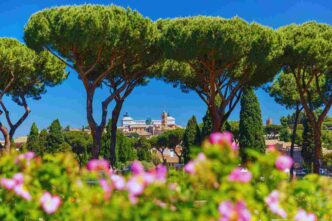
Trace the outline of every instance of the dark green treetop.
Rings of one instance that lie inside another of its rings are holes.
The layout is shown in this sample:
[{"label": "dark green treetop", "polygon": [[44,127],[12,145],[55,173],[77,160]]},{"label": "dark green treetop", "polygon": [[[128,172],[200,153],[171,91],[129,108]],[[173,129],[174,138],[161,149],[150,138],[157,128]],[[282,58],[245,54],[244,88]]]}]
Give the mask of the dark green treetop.
[{"label": "dark green treetop", "polygon": [[26,146],[29,151],[32,151],[38,154],[38,153],[40,149],[39,135],[39,131],[36,124],[37,123],[33,123],[31,127],[30,132],[27,139],[27,143]]},{"label": "dark green treetop", "polygon": [[47,143],[45,151],[48,153],[52,153],[59,152],[61,148],[61,146],[64,142],[64,136],[63,134],[61,125],[59,120],[57,119],[51,123],[51,124],[48,129]]},{"label": "dark green treetop", "polygon": [[[157,24],[162,33],[161,42],[165,58],[166,59],[161,68],[162,78],[185,91],[192,90],[196,92],[203,101],[207,104],[212,120],[214,126],[213,131],[219,131],[227,119],[239,100],[244,86],[256,86],[273,79],[279,67],[278,59],[282,52],[281,38],[271,29],[255,23],[250,24],[243,20],[237,17],[229,19],[225,19],[218,17],[211,17],[198,16],[194,17],[159,20]],[[216,104],[216,97],[219,96],[221,100],[219,105]]]},{"label": "dark green treetop", "polygon": [[[78,6],[69,6],[46,9],[35,14],[31,17],[25,28],[25,39],[28,45],[37,50],[46,50],[50,51],[54,54],[68,66],[76,71],[85,88],[87,95],[87,117],[94,141],[92,152],[94,159],[98,157],[100,150],[100,145],[101,135],[105,127],[109,104],[116,99],[116,101],[124,99],[133,89],[137,85],[145,82],[142,76],[145,76],[147,67],[153,63],[156,58],[154,52],[155,45],[158,34],[157,30],[150,19],[144,17],[136,11],[116,6],[90,5],[82,5]],[[103,85],[110,86],[110,92],[102,102],[102,115],[100,123],[96,122],[93,115],[93,99],[96,89]]]},{"label": "dark green treetop", "polygon": [[[285,45],[284,54],[282,58],[282,67],[285,73],[292,75],[294,77],[297,90],[299,94],[301,102],[307,117],[313,129],[315,148],[315,173],[319,173],[319,163],[322,158],[321,129],[322,124],[332,105],[332,31],[332,26],[325,24],[320,24],[316,22],[309,22],[299,25],[294,24],[282,27],[278,30],[285,40]],[[315,107],[314,103],[318,96],[319,102],[319,106]],[[316,108],[320,108],[321,110],[318,114]]]},{"label": "dark green treetop", "polygon": [[[39,100],[46,91],[46,86],[54,86],[61,83],[66,78],[67,74],[65,71],[65,66],[52,55],[48,52],[44,51],[44,52],[37,53],[15,39],[9,38],[0,38],[0,99],[1,113],[4,112],[7,123],[9,127],[9,134],[5,135],[10,137],[12,139],[18,127],[23,123],[30,113],[30,108],[27,101],[27,98],[31,98],[37,100]],[[24,113],[20,116],[16,122],[14,122],[11,116],[10,111],[5,103],[2,99],[4,95],[10,96],[15,103],[23,108],[24,108]]]}]

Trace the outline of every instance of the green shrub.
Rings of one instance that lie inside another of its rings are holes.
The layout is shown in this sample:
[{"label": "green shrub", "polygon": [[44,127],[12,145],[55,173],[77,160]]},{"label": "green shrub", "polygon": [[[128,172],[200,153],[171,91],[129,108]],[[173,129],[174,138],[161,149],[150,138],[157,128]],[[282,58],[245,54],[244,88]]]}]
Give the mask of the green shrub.
[{"label": "green shrub", "polygon": [[298,216],[316,216],[318,220],[328,221],[332,219],[332,182],[329,178],[316,175],[309,175],[302,179],[289,182],[288,174],[283,171],[291,166],[291,160],[287,157],[282,155],[271,147],[266,154],[251,151],[247,153],[256,160],[246,163],[246,168],[239,168],[239,162],[238,149],[232,141],[230,134],[218,134],[211,135],[210,142],[204,141],[201,153],[194,159],[186,164],[184,170],[177,170],[171,169],[166,173],[166,167],[160,166],[146,170],[140,162],[134,161],[131,165],[132,173],[122,176],[109,169],[109,164],[104,160],[93,160],[88,163],[87,168],[80,168],[73,156],[69,153],[36,157],[30,152],[19,155],[13,153],[1,157],[0,164],[1,182],[0,201],[0,220],[203,220],[260,220],[265,221],[286,218],[290,220],[310,220],[294,218]]}]

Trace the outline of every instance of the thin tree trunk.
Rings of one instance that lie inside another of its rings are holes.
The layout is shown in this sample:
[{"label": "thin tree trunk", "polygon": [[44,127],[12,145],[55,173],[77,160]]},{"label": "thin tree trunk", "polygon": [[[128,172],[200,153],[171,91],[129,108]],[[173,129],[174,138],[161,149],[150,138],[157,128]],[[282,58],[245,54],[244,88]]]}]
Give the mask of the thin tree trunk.
[{"label": "thin tree trunk", "polygon": [[91,150],[92,154],[92,159],[97,159],[99,156],[100,149],[101,143],[101,134],[100,129],[95,121],[93,117],[93,105],[94,89],[91,89],[87,91],[87,118],[93,140],[93,145]]},{"label": "thin tree trunk", "polygon": [[10,151],[11,142],[7,128],[0,122],[0,131],[1,131],[3,135],[5,140],[5,144],[3,149],[5,149],[1,151],[4,152],[5,152],[9,153]]},{"label": "thin tree trunk", "polygon": [[117,128],[117,124],[121,110],[122,106],[124,101],[122,100],[116,102],[116,105],[112,112],[111,127],[111,131],[110,150],[110,162],[113,168],[115,166],[116,160],[116,142]]},{"label": "thin tree trunk", "polygon": [[[293,162],[295,162],[294,159],[294,148],[296,136],[296,133],[298,124],[298,120],[301,110],[299,107],[299,105],[297,105],[296,108],[295,114],[295,118],[293,128],[291,140],[290,155],[290,156],[293,160]],[[294,165],[295,164],[293,164],[290,170],[290,180],[292,180],[293,179]]]},{"label": "thin tree trunk", "polygon": [[320,126],[317,126],[317,124],[314,128],[314,134],[315,152],[314,170],[314,173],[319,174],[320,172],[320,165],[322,158],[322,153],[321,136],[321,130]]},{"label": "thin tree trunk", "polygon": [[215,104],[211,104],[210,109],[209,107],[209,111],[212,123],[212,132],[211,130],[212,134],[214,132],[219,132],[221,129],[221,119],[216,106],[211,106]]},{"label": "thin tree trunk", "polygon": [[31,111],[28,105],[24,96],[21,96],[21,102],[17,104],[20,106],[23,106],[25,110],[24,114],[23,114],[15,124],[13,124],[10,118],[10,114],[4,103],[1,100],[0,104],[5,113],[6,118],[7,122],[8,123],[10,128],[9,133],[10,140],[12,140],[15,133],[17,129],[26,119]]}]

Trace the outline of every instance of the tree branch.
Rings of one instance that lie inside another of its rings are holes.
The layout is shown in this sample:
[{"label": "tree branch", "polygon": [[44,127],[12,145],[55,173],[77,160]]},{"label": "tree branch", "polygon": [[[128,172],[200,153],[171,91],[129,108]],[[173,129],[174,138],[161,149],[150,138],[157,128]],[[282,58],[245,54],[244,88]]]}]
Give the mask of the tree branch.
[{"label": "tree branch", "polygon": [[50,48],[46,47],[45,48],[46,50],[50,52],[50,53],[56,57],[62,62],[66,65],[74,70],[76,70],[73,65],[70,64],[58,55],[51,50]]}]

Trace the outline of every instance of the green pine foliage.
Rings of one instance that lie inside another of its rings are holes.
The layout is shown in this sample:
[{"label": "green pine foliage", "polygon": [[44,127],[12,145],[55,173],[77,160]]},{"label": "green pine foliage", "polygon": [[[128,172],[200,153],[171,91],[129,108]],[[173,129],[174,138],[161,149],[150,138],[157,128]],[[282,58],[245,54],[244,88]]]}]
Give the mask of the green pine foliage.
[{"label": "green pine foliage", "polygon": [[73,152],[81,167],[83,167],[87,163],[90,158],[89,150],[90,150],[92,143],[92,137],[88,133],[81,131],[66,131],[65,133],[64,131],[65,144],[68,144]]},{"label": "green pine foliage", "polygon": [[33,123],[31,127],[31,129],[27,139],[27,143],[26,146],[29,151],[32,151],[38,154],[40,149],[39,132],[38,128],[37,127],[36,123]]},{"label": "green pine foliage", "polygon": [[127,137],[123,134],[119,132],[118,134],[117,132],[117,141],[116,145],[117,161],[116,163],[117,165],[126,163],[126,162],[135,160],[137,157],[137,153],[134,147],[134,139]]},{"label": "green pine foliage", "polygon": [[189,120],[186,127],[183,138],[183,154],[182,152],[184,163],[187,163],[190,159],[191,151],[192,146],[196,146],[200,145],[201,141],[201,133],[195,116],[192,116]]},{"label": "green pine foliage", "polygon": [[41,131],[39,135],[39,140],[40,152],[41,156],[43,154],[45,150],[47,145],[47,141],[48,131],[45,129],[41,130]]},{"label": "green pine foliage", "polygon": [[46,147],[45,151],[48,153],[53,153],[61,151],[62,148],[63,150],[63,146],[61,146],[64,142],[64,137],[62,132],[62,128],[60,123],[58,119],[55,119],[51,124],[49,128],[49,130],[46,141]]},{"label": "green pine foliage", "polygon": [[141,161],[145,161],[150,162],[152,161],[151,144],[145,137],[141,137],[135,142],[135,146],[137,153],[137,159]]},{"label": "green pine foliage", "polygon": [[242,96],[241,101],[240,121],[239,126],[239,139],[240,151],[241,157],[244,163],[247,159],[246,151],[248,148],[256,150],[263,153],[265,152],[265,147],[264,130],[262,121],[260,105],[258,100],[253,89],[251,88],[246,88]]},{"label": "green pine foliage", "polygon": [[280,129],[279,139],[282,141],[289,142],[291,138],[291,135],[289,130],[288,119],[287,117],[281,117],[280,121],[281,125],[281,131]]}]

